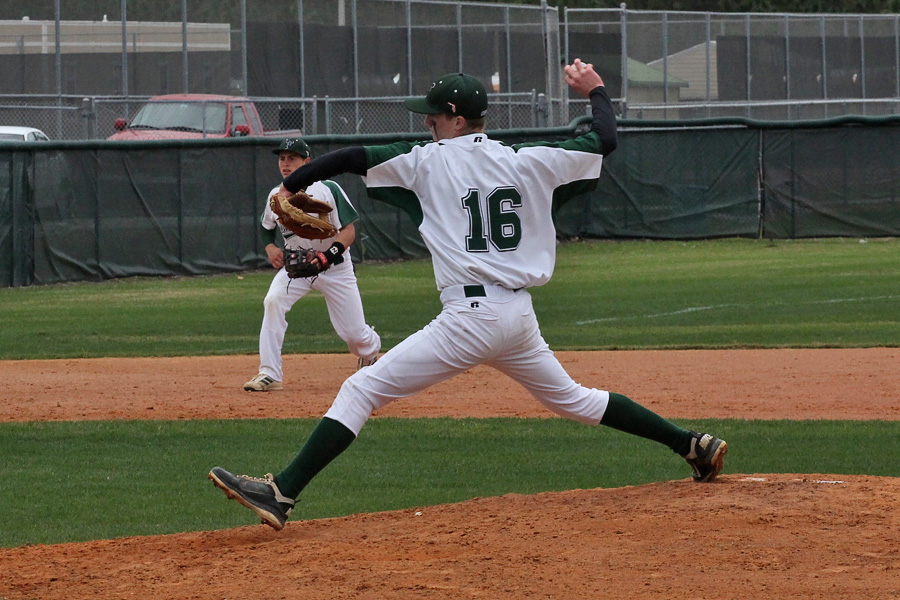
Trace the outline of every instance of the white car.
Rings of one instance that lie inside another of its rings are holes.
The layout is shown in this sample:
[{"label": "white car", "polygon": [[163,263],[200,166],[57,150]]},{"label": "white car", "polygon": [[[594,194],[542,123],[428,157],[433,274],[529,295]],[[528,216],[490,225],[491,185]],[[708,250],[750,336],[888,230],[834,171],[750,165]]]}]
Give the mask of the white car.
[{"label": "white car", "polygon": [[0,141],[49,141],[49,137],[42,131],[38,129],[29,127],[7,126],[0,126]]}]

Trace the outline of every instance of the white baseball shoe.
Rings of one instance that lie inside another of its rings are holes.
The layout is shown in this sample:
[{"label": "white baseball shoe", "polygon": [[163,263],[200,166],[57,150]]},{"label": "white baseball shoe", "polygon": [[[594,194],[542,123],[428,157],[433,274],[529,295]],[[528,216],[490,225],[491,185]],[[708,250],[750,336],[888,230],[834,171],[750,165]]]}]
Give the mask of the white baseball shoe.
[{"label": "white baseball shoe", "polygon": [[358,371],[366,367],[373,365],[378,359],[377,354],[375,357],[370,359],[358,358],[357,369]]},{"label": "white baseball shoe", "polygon": [[274,380],[272,377],[260,373],[252,379],[244,384],[243,389],[246,391],[263,391],[261,392],[283,390],[282,382]]}]

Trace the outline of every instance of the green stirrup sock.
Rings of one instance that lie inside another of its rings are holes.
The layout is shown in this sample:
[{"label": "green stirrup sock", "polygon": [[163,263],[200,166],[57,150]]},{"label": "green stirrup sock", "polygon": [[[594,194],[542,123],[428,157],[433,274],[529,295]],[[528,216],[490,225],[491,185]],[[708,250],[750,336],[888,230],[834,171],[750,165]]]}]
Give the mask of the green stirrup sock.
[{"label": "green stirrup sock", "polygon": [[682,456],[690,451],[691,436],[689,431],[682,428],[667,420],[623,395],[615,393],[610,393],[608,405],[600,424],[631,434],[643,437],[664,444]]},{"label": "green stirrup sock", "polygon": [[303,447],[287,467],[275,476],[275,482],[282,494],[290,498],[296,498],[311,480],[334,459],[350,446],[355,439],[353,432],[337,421],[327,418],[323,418],[313,431]]}]

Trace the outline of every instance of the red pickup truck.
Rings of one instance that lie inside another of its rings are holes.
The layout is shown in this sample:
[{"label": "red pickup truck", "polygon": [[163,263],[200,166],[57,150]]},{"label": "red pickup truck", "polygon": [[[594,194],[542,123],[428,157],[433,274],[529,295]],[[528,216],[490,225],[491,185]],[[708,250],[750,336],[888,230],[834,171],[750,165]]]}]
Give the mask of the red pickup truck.
[{"label": "red pickup truck", "polygon": [[151,97],[129,122],[121,118],[115,121],[115,132],[108,140],[132,140],[218,138],[248,136],[276,136],[285,137],[302,135],[299,130],[283,131],[265,131],[254,102],[245,97],[202,94],[175,94]]}]

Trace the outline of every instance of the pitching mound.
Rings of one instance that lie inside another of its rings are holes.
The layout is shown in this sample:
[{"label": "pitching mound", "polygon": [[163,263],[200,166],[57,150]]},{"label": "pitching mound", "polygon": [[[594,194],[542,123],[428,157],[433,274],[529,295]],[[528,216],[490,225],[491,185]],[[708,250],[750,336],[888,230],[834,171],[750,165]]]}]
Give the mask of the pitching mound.
[{"label": "pitching mound", "polygon": [[290,522],[280,534],[261,524],[230,530],[0,550],[0,589],[11,599],[144,598],[219,600],[226,598],[392,599],[449,598],[776,598],[780,599],[895,598],[900,594],[900,481],[894,478],[759,474],[723,476],[718,483],[699,485],[687,480],[616,489],[601,489],[477,499],[461,503],[335,519]]}]

